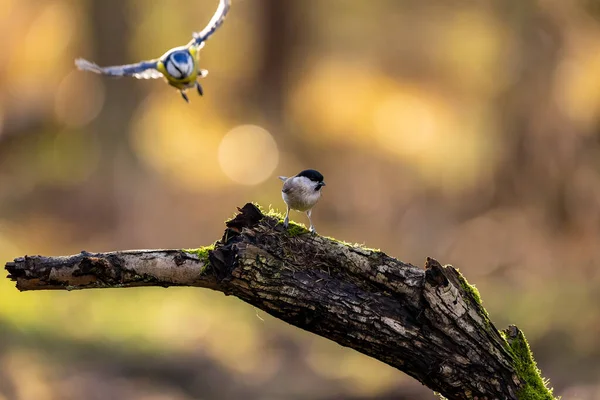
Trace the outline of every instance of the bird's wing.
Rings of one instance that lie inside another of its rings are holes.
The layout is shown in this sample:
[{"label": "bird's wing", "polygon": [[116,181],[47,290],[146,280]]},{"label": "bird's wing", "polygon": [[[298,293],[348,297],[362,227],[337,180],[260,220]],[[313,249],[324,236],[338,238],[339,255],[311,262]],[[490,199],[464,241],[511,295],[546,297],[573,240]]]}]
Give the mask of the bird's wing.
[{"label": "bird's wing", "polygon": [[84,59],[80,58],[75,60],[75,64],[80,70],[89,71],[104,75],[117,77],[124,76],[131,76],[140,79],[156,79],[164,76],[156,69],[158,64],[158,60],[143,61],[135,64],[121,65],[117,66],[101,67],[94,63]]},{"label": "bird's wing", "polygon": [[231,0],[220,0],[219,5],[215,13],[207,25],[202,31],[193,33],[193,38],[188,44],[188,46],[191,45],[199,46],[211,36],[222,24],[228,12],[231,5]]},{"label": "bird's wing", "polygon": [[[284,182],[282,189],[282,192],[287,194],[291,192],[292,191],[294,187],[292,184],[292,179],[286,179]],[[280,179],[286,177],[279,177]]]}]

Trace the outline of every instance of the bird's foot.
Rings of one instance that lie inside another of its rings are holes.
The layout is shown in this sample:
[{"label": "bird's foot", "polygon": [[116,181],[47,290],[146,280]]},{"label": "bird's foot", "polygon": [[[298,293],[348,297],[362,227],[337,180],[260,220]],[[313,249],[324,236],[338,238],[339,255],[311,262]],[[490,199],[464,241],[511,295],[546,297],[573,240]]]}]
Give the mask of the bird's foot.
[{"label": "bird's foot", "polygon": [[289,219],[286,217],[284,220],[283,225],[286,230],[288,229],[289,223]]},{"label": "bird's foot", "polygon": [[196,87],[197,91],[200,96],[203,96],[203,89],[201,85],[197,82],[196,83]]},{"label": "bird's foot", "polygon": [[187,95],[184,91],[180,91],[182,98],[188,103],[189,103],[189,99]]},{"label": "bird's foot", "polygon": [[309,228],[309,231],[313,234],[317,234],[316,229],[315,230],[314,226],[311,225]]}]

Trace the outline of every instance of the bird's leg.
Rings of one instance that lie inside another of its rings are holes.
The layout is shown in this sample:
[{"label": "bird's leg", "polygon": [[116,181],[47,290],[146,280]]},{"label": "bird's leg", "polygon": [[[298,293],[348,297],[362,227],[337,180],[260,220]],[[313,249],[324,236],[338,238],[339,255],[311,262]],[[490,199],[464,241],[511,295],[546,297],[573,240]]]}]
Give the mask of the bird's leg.
[{"label": "bird's leg", "polygon": [[289,224],[289,216],[290,208],[288,204],[286,214],[284,221],[284,228],[287,229]]},{"label": "bird's leg", "polygon": [[203,96],[203,89],[201,85],[199,84],[201,83],[196,82],[195,86],[196,86],[197,91],[200,96]]},{"label": "bird's leg", "polygon": [[185,92],[183,90],[181,91],[180,91],[182,98],[188,103],[189,103],[189,99]]},{"label": "bird's leg", "polygon": [[312,222],[311,216],[312,210],[312,209],[306,212],[307,215],[310,223],[310,225],[309,229],[311,233],[316,234],[316,231]]}]

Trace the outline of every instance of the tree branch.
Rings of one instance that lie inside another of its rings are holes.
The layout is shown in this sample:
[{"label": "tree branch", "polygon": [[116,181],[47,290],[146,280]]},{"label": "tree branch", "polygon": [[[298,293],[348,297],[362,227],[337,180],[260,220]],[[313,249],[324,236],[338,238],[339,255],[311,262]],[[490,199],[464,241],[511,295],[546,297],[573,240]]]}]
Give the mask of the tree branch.
[{"label": "tree branch", "polygon": [[380,360],[408,374],[449,399],[554,399],[540,376],[523,334],[513,325],[502,333],[496,329],[482,305],[477,292],[453,266],[441,266],[436,260],[428,258],[424,269],[399,261],[379,251],[350,245],[331,239],[311,234],[298,224],[285,231],[278,216],[265,215],[254,205],[246,204],[235,218],[229,221],[223,237],[214,247],[195,250],[144,250],[93,254],[85,252],[69,257],[24,256],[6,265],[10,278],[16,281],[18,290],[67,289],[149,286],[193,286],[209,288],[237,297],[284,321]]}]

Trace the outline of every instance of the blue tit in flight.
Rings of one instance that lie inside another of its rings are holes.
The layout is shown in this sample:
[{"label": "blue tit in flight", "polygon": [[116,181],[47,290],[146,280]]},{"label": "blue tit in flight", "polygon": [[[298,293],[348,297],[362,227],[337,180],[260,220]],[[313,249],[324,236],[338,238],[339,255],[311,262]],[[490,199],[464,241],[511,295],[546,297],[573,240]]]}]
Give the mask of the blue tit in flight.
[{"label": "blue tit in flight", "polygon": [[204,47],[206,41],[223,23],[231,5],[231,0],[220,0],[217,10],[207,25],[202,31],[193,33],[193,39],[185,45],[170,49],[159,58],[132,64],[115,66],[101,67],[90,61],[80,58],[75,60],[75,64],[79,69],[113,77],[130,76],[139,79],[155,79],[163,77],[168,84],[179,90],[181,95],[185,101],[190,102],[185,91],[195,87],[199,95],[203,95],[203,90],[197,79],[207,76],[208,71],[198,67],[200,50]]}]

